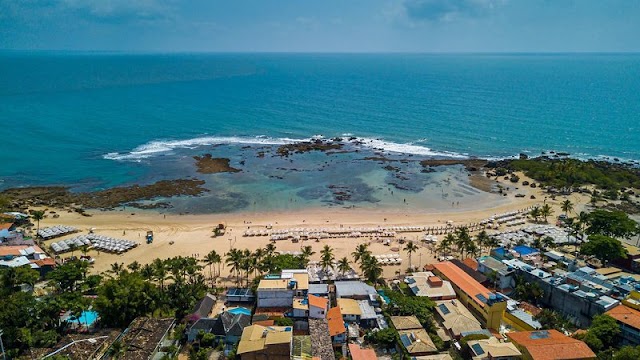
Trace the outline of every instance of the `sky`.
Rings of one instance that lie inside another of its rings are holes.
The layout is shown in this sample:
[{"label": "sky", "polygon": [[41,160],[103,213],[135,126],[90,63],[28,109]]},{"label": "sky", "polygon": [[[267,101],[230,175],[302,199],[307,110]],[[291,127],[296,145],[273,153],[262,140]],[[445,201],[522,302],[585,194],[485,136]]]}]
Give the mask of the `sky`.
[{"label": "sky", "polygon": [[636,52],[640,51],[640,0],[308,0],[0,0],[0,49],[17,50],[120,51],[159,52]]}]

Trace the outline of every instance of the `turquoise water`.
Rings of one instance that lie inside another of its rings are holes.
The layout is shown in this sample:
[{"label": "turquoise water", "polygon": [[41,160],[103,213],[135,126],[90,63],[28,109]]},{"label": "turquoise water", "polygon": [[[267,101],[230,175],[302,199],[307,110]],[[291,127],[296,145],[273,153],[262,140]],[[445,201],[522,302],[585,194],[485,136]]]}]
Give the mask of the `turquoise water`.
[{"label": "turquoise water", "polygon": [[89,310],[87,311],[83,311],[83,312],[79,318],[79,320],[75,318],[72,318],[71,321],[76,322],[80,321],[79,322],[85,326],[89,327],[93,325],[97,320],[98,316],[98,312]]},{"label": "turquoise water", "polygon": [[[30,185],[66,184],[79,191],[193,175],[193,155],[208,152],[231,158],[233,166],[245,161],[242,173],[205,176],[208,186],[215,194],[197,208],[213,210],[292,208],[323,204],[328,184],[339,183],[356,189],[354,204],[383,204],[392,180],[379,164],[365,161],[353,154],[294,156],[293,163],[268,156],[261,160],[255,156],[259,148],[271,149],[279,144],[320,134],[329,137],[349,134],[362,139],[360,154],[382,153],[414,158],[459,156],[508,157],[523,152],[534,155],[547,150],[564,151],[581,158],[604,157],[640,160],[640,55],[447,55],[223,54],[139,55],[0,52],[0,165],[0,188]],[[440,169],[437,173],[413,176],[401,186],[412,197],[430,184],[444,195],[442,179],[457,175]],[[420,168],[410,164],[401,170],[413,174]],[[462,188],[448,193],[468,196]],[[178,207],[183,211],[193,206],[182,202]],[[395,205],[405,198],[396,196]]]}]

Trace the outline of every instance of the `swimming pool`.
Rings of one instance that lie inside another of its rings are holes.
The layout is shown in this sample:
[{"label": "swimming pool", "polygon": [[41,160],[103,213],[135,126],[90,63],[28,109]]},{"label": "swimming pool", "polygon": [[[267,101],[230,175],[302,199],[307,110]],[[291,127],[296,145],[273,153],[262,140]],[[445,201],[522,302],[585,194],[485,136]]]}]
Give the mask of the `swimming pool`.
[{"label": "swimming pool", "polygon": [[520,245],[519,246],[515,246],[513,249],[522,256],[530,255],[531,254],[536,253],[539,251],[536,249],[528,246]]},{"label": "swimming pool", "polygon": [[239,314],[251,315],[251,311],[249,309],[241,307],[236,307],[238,308],[235,308],[228,310],[228,312],[234,315]]},{"label": "swimming pool", "polygon": [[83,311],[79,319],[74,317],[69,317],[69,321],[72,322],[79,323],[87,327],[91,326],[96,322],[98,317],[98,313],[96,311],[88,310],[87,311]]}]

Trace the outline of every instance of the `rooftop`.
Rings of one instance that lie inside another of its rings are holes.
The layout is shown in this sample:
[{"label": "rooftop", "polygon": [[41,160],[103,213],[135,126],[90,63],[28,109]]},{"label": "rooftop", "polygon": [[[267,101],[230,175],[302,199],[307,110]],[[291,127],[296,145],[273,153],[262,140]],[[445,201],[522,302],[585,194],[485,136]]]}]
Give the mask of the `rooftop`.
[{"label": "rooftop", "polygon": [[139,317],[132,321],[126,332],[121,338],[121,342],[125,345],[127,350],[122,359],[129,359],[133,360],[149,358],[153,353],[158,345],[174,324],[174,318],[157,319],[157,318]]},{"label": "rooftop", "polygon": [[[414,295],[428,297],[434,299],[440,299],[455,298],[455,292],[450,282],[439,279],[429,272],[418,272],[406,277],[405,280]],[[439,285],[437,280],[440,280],[441,284]]]},{"label": "rooftop", "polygon": [[257,289],[260,290],[270,290],[274,289],[287,290],[288,288],[289,283],[289,279],[262,279],[260,281]]},{"label": "rooftop", "polygon": [[259,325],[250,325],[252,326],[245,327],[242,333],[241,339],[238,345],[237,354],[242,354],[264,350],[268,345],[288,343],[292,343],[293,336],[292,327],[267,327]]},{"label": "rooftop", "polygon": [[373,295],[377,295],[375,288],[363,282],[359,281],[335,281],[336,293],[337,298],[362,297]]},{"label": "rooftop", "polygon": [[373,319],[377,319],[377,315],[373,306],[371,306],[368,300],[358,300],[358,305],[360,309],[361,315],[360,313],[361,317],[362,320]]},{"label": "rooftop", "polygon": [[31,246],[32,245],[13,245],[11,246],[0,246],[0,257],[9,256],[26,256],[31,255],[35,253],[45,253],[39,246],[35,245]]},{"label": "rooftop", "polygon": [[327,309],[329,304],[329,300],[328,299],[312,295],[308,295],[308,302],[309,306],[317,307],[318,308]]},{"label": "rooftop", "polygon": [[499,271],[504,270],[508,268],[505,264],[498,260],[490,256],[484,256],[480,258],[479,259],[479,263],[488,268],[494,271]]},{"label": "rooftop", "polygon": [[328,310],[327,316],[327,320],[329,329],[329,336],[335,336],[346,332],[346,330],[340,309],[339,307],[334,307]]},{"label": "rooftop", "polygon": [[564,335],[556,330],[542,330],[540,331],[514,332],[505,334],[511,341],[525,348],[533,360],[560,360],[583,359],[596,359],[595,353],[583,342]]},{"label": "rooftop", "polygon": [[364,349],[359,346],[359,345],[353,343],[349,343],[349,351],[353,360],[373,360],[377,359],[376,352],[372,349]]},{"label": "rooftop", "polygon": [[418,354],[435,353],[438,351],[437,348],[429,336],[425,329],[413,329],[409,330],[403,330],[398,332],[401,342],[406,349],[409,354]]},{"label": "rooftop", "polygon": [[342,298],[338,298],[337,300],[337,304],[340,309],[341,314],[344,315],[358,315],[358,316],[362,314],[358,301],[357,301],[353,299]]},{"label": "rooftop", "polygon": [[459,267],[452,263],[447,261],[434,264],[435,269],[468,295],[481,306],[484,307],[487,299],[489,299],[492,294],[489,290],[469,275]]},{"label": "rooftop", "polygon": [[329,293],[328,284],[309,284],[309,287],[308,292],[311,294],[327,295]]},{"label": "rooftop", "polygon": [[471,313],[468,309],[458,302],[454,300],[450,301],[437,301],[435,308],[436,311],[442,320],[443,326],[457,337],[464,333],[474,332],[482,330],[482,327],[480,323]]},{"label": "rooftop", "polygon": [[492,338],[481,340],[469,341],[468,346],[475,355],[472,358],[477,359],[508,357],[520,357],[522,354],[513,343],[505,342],[500,342],[496,337],[490,337]]},{"label": "rooftop", "polygon": [[640,329],[640,311],[631,308],[624,305],[619,305],[610,310],[605,313],[615,319],[619,322],[629,326],[636,329]]},{"label": "rooftop", "polygon": [[391,316],[391,321],[395,329],[399,331],[402,330],[418,329],[422,329],[423,327],[419,321],[415,316]]}]

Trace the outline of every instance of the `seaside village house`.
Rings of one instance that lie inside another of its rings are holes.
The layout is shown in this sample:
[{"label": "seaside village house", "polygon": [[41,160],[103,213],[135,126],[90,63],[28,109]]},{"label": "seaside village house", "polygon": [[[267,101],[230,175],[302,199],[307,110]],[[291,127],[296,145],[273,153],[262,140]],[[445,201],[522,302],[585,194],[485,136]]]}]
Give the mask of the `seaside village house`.
[{"label": "seaside village house", "polygon": [[467,343],[472,360],[513,360],[522,359],[522,354],[513,343],[505,342],[500,342],[496,337],[491,337],[488,339],[476,340],[470,341]]},{"label": "seaside village house", "polygon": [[434,271],[444,280],[450,281],[458,297],[458,300],[465,306],[489,329],[499,330],[503,315],[507,305],[506,299],[500,294],[493,293],[452,262],[447,261],[434,264]]},{"label": "seaside village house", "polygon": [[480,323],[467,308],[456,300],[449,300],[436,302],[435,308],[439,325],[447,331],[447,335],[454,339],[458,340],[466,335],[477,334],[486,334],[486,330],[483,329]]},{"label": "seaside village house", "polygon": [[542,331],[522,332],[512,332],[506,334],[510,341],[522,352],[524,360],[595,360],[597,355],[583,342],[565,335],[556,330],[540,330]]},{"label": "seaside village house", "polygon": [[346,343],[347,339],[346,329],[343,317],[340,311],[340,308],[336,306],[328,310],[327,316],[327,320],[329,332],[332,342],[334,348],[340,348]]},{"label": "seaside village house", "polygon": [[448,300],[456,298],[456,294],[450,282],[449,281],[445,281],[435,275],[431,272],[427,271],[428,272],[416,272],[405,277],[404,281],[415,296],[427,297],[433,300]]},{"label": "seaside village house", "polygon": [[306,270],[303,269],[299,270],[283,270],[280,276],[267,276],[259,282],[257,290],[257,307],[262,308],[276,308],[280,307],[291,308],[293,304],[294,297],[302,299],[306,297],[309,289],[309,277]]},{"label": "seaside village house", "polygon": [[429,335],[419,321],[415,316],[392,316],[391,321],[394,327],[398,332],[401,344],[411,357],[433,354],[437,354],[438,350]]},{"label": "seaside village house", "polygon": [[291,327],[263,326],[255,324],[244,328],[237,350],[237,354],[243,360],[261,360],[265,359],[274,360],[290,360],[292,355],[293,332]]},{"label": "seaside village house", "polygon": [[44,277],[46,274],[54,269],[56,265],[54,259],[50,257],[37,245],[10,245],[6,246],[0,246],[0,267],[18,267],[26,265],[39,272],[40,276]]},{"label": "seaside village house", "polygon": [[606,312],[606,314],[615,319],[621,331],[621,335],[620,335],[623,345],[637,346],[640,345],[640,311],[637,310],[638,306],[637,300],[640,294],[640,293],[634,292],[629,299],[625,299],[622,304]]}]

